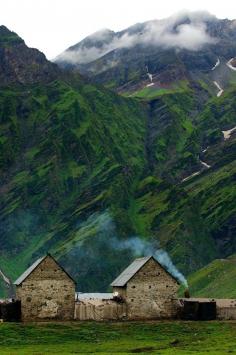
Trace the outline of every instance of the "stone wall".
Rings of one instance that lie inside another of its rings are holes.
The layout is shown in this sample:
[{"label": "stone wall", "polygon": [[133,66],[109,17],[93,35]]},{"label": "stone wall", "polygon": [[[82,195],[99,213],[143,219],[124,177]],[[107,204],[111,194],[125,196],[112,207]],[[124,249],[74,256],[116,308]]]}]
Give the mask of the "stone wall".
[{"label": "stone wall", "polygon": [[225,307],[223,308],[217,307],[217,319],[220,320],[236,320],[236,308],[230,307]]},{"label": "stone wall", "polygon": [[189,299],[184,298],[180,298],[178,299],[180,307],[181,313],[182,313],[184,305],[184,301],[197,302],[201,303],[204,302],[204,303],[209,302],[216,302],[216,319],[221,320],[236,320],[236,299],[226,299],[206,298],[196,298],[192,297],[194,298],[187,298]]},{"label": "stone wall", "polygon": [[179,309],[179,305],[176,299],[177,297],[177,291],[179,287],[178,283],[154,260],[150,259],[131,279],[127,284],[126,288],[114,287],[113,291],[118,291],[125,299],[127,306],[127,319],[147,319],[170,318],[176,318]]},{"label": "stone wall", "polygon": [[87,300],[76,302],[75,309],[75,320],[94,320],[98,321],[111,320],[121,320],[126,318],[126,303],[118,303],[112,300],[91,299]]},{"label": "stone wall", "polygon": [[126,297],[126,286],[122,287],[113,287],[113,293],[118,292],[119,296],[123,298],[125,301]]},{"label": "stone wall", "polygon": [[222,320],[236,320],[236,299],[215,299],[216,303],[217,319]]},{"label": "stone wall", "polygon": [[42,262],[26,279],[19,287],[18,285],[16,292],[17,298],[21,300],[22,321],[37,321],[50,319],[61,320],[69,320],[74,318],[75,300],[75,285],[73,281],[59,266],[49,255]]}]

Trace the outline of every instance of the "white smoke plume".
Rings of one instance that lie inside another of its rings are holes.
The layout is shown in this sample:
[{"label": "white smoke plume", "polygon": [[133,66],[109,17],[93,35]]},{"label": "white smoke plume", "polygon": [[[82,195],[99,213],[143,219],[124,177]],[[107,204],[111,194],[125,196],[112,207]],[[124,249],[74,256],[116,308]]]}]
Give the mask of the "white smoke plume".
[{"label": "white smoke plume", "polygon": [[133,237],[123,242],[119,241],[118,242],[118,248],[123,249],[129,249],[133,251],[134,256],[153,256],[164,268],[182,284],[186,287],[188,287],[188,284],[186,279],[182,273],[176,268],[167,252],[159,247],[156,241],[155,246],[150,242],[145,240],[144,240],[139,237]]},{"label": "white smoke plume", "polygon": [[[123,254],[128,256],[132,259],[145,256],[152,256],[172,275],[182,284],[187,288],[187,281],[182,273],[176,268],[167,252],[160,248],[157,241],[145,240],[137,236],[126,239],[122,239],[118,238],[114,221],[108,211],[103,212],[105,213],[96,213],[89,217],[87,221],[79,225],[80,242],[77,246],[81,254],[87,253],[87,258],[95,257],[96,261],[104,262],[98,254],[92,256],[93,253],[100,250],[107,250],[109,254],[113,254],[113,250],[118,255]],[[91,229],[93,234],[93,250],[95,247],[95,251],[90,249],[89,253],[84,251],[86,248],[86,242],[91,239]],[[74,252],[78,257],[78,250]]]},{"label": "white smoke plume", "polygon": [[[90,37],[95,46],[80,46],[77,50],[73,49],[69,49],[57,57],[55,60],[69,62],[67,63],[78,64],[89,63],[116,49],[133,47],[138,44],[160,46],[166,48],[173,48],[186,49],[196,51],[200,49],[206,44],[216,43],[216,39],[212,37],[207,33],[206,26],[206,21],[215,17],[206,12],[182,12],[163,20],[156,20],[147,22],[143,27],[143,30],[132,33],[130,33],[128,29],[122,33],[115,33],[108,30],[103,30],[96,33]],[[102,45],[96,46],[96,41],[102,41],[106,40]]]}]

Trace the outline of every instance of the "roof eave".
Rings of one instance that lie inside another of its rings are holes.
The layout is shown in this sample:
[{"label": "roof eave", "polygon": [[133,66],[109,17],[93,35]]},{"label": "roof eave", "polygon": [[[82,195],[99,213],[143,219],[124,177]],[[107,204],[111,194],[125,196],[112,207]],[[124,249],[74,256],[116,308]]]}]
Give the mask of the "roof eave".
[{"label": "roof eave", "polygon": [[121,284],[118,283],[118,284],[115,283],[118,278],[119,278],[122,273],[109,285],[112,287],[125,287],[130,280],[134,277],[137,272],[139,272],[142,267],[151,259],[152,259],[161,266],[161,268],[177,283],[180,287],[181,283],[181,282],[168,271],[152,254],[149,258],[147,258],[146,262],[142,265],[140,267],[125,283]]},{"label": "roof eave", "polygon": [[[75,281],[70,275],[55,259],[50,253],[47,253],[46,255],[41,258],[39,258],[40,262],[26,275],[26,277],[21,280],[22,275],[24,274],[24,273],[19,276],[17,280],[13,283],[16,286],[20,286],[31,274],[45,259],[48,256],[52,258],[55,262],[64,272],[73,282],[76,286],[76,282]],[[31,267],[32,267],[33,263],[25,272]],[[38,261],[36,259],[35,263]],[[18,283],[19,278],[20,280]]]}]

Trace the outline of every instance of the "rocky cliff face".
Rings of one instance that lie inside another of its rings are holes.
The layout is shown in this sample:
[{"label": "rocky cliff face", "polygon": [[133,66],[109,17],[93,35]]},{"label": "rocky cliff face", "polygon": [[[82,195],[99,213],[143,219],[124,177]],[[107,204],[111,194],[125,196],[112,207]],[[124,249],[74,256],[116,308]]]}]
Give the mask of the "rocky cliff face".
[{"label": "rocky cliff face", "polygon": [[[101,83],[120,92],[134,92],[152,82],[156,83],[159,89],[179,85],[179,81],[188,81],[197,77],[207,82],[207,74],[213,67],[219,57],[225,62],[235,56],[236,48],[235,42],[236,34],[236,21],[220,20],[206,13],[188,13],[162,20],[151,21],[133,26],[123,31],[115,33],[107,30],[103,33],[94,34],[70,48],[56,58],[55,61],[62,67],[68,66],[79,69],[83,73],[91,78],[96,82]],[[152,78],[150,83],[150,73]]]},{"label": "rocky cliff face", "polygon": [[43,82],[48,82],[56,78],[59,73],[57,66],[47,61],[45,55],[36,49],[32,49],[27,47],[22,39],[13,32],[9,31],[6,27],[2,26],[0,28],[0,79],[1,85],[17,83],[22,84],[29,84]]}]

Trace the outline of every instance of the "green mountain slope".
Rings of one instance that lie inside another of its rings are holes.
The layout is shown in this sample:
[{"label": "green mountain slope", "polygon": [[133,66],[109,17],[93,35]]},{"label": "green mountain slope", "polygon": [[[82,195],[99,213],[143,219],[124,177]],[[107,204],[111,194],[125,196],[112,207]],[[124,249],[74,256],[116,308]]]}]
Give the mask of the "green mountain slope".
[{"label": "green mountain slope", "polygon": [[217,259],[208,265],[192,274],[188,279],[190,288],[191,296],[196,297],[202,297],[225,298],[236,298],[236,289],[235,285],[236,273],[236,256],[232,255],[226,259]]},{"label": "green mountain slope", "polygon": [[133,180],[138,178],[143,169],[145,158],[144,149],[145,123],[144,108],[134,102],[86,85],[74,89],[61,81],[42,86],[8,89],[4,88],[0,92],[0,99],[3,110],[1,114],[1,174],[2,178],[1,219],[1,247],[4,251],[3,260],[15,259],[11,269],[16,274],[25,267],[28,260],[56,245],[61,247],[74,236],[80,222],[87,218],[90,214],[124,202]]},{"label": "green mountain slope", "polygon": [[[13,280],[36,258],[49,251],[61,262],[78,282],[78,291],[105,291],[112,280],[135,256],[144,253],[145,241],[150,241],[154,247],[160,246],[169,252],[175,264],[187,275],[217,258],[229,256],[236,251],[234,236],[236,227],[235,152],[235,135],[224,141],[222,131],[236,126],[235,113],[235,87],[231,87],[221,98],[213,98],[205,87],[196,82],[184,86],[182,91],[178,89],[150,98],[122,97],[104,88],[95,86],[75,74],[62,72],[40,55],[42,63],[36,71],[24,71],[24,81],[13,75],[15,66],[20,65],[16,56],[16,65],[5,55],[4,59],[9,66],[10,72],[0,72],[5,78],[0,89],[0,269]],[[27,48],[21,41],[22,49],[32,56],[32,63],[39,54]],[[9,44],[13,52],[17,51],[18,41]]]}]

